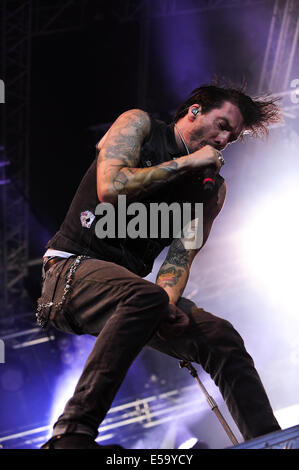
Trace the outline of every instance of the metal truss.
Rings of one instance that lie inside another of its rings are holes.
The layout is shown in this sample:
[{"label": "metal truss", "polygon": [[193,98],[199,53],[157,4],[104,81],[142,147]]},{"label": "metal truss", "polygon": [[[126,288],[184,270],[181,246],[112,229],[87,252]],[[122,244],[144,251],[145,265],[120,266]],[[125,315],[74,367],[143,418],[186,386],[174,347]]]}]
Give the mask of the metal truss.
[{"label": "metal truss", "polygon": [[87,0],[70,0],[62,2],[59,0],[32,0],[33,6],[32,28],[34,36],[38,36],[50,34],[54,34],[72,31],[81,30],[83,23],[85,17],[84,12],[87,4]]},{"label": "metal truss", "polygon": [[[111,408],[101,426],[101,434],[96,442],[102,443],[113,438],[115,436],[120,444],[125,444],[128,440],[139,439],[146,434],[148,430],[173,421],[175,419],[187,417],[192,415],[196,418],[196,412],[201,412],[205,409],[209,410],[205,402],[204,396],[200,393],[197,385],[190,385],[183,387],[169,390],[163,393],[159,393],[124,403]],[[51,430],[51,426],[40,426],[24,431],[4,436],[0,436],[0,445],[4,448],[23,448],[26,446],[29,448],[39,447],[42,443],[46,441],[48,435]],[[118,432],[121,428],[126,430],[125,434]]]},{"label": "metal truss", "polygon": [[2,247],[1,256],[1,288],[3,296],[0,313],[0,319],[6,318],[6,325],[13,320],[13,314],[17,308],[21,306],[25,297],[23,281],[27,273],[28,245],[28,209],[26,201],[28,193],[29,137],[29,108],[31,32],[32,5],[30,0],[20,2],[9,0],[2,0],[1,5],[2,24],[1,77],[4,81],[6,97],[1,109],[2,113],[2,140],[4,159],[10,163],[9,173],[10,181],[2,187],[1,202]]},{"label": "metal truss", "polygon": [[285,91],[290,85],[290,78],[296,52],[298,47],[299,27],[299,5],[297,0],[275,0],[271,22],[268,37],[261,74],[259,83],[258,92],[272,92]]},{"label": "metal truss", "polygon": [[120,2],[116,0],[110,1],[108,9],[118,20],[122,22],[135,21],[144,16],[144,13],[147,9],[147,14],[152,18],[164,17],[198,13],[223,8],[228,8],[254,6],[272,0],[201,0],[196,6],[194,2],[189,2],[192,4],[186,4],[186,0],[124,0]]},{"label": "metal truss", "polygon": [[23,349],[23,348],[32,347],[37,345],[43,343],[56,340],[56,330],[53,328],[49,328],[45,330],[42,329],[38,326],[34,326],[32,325],[28,328],[32,319],[32,313],[28,314],[22,314],[18,315],[18,332],[16,329],[11,332],[1,336],[1,338],[5,344],[5,348],[8,348],[12,350]]},{"label": "metal truss", "polygon": [[27,295],[24,286],[24,281],[28,272],[28,256],[29,208],[28,204],[29,182],[30,97],[31,43],[33,35],[63,32],[78,28],[82,23],[82,9],[85,5],[84,1],[80,2],[72,0],[62,3],[57,1],[35,0],[1,0],[1,67],[0,78],[5,84],[5,103],[1,105],[1,155],[0,162],[9,162],[9,178],[0,186],[1,208],[0,214],[1,220],[0,279],[0,325],[5,322],[7,328],[13,327],[16,313],[26,309],[27,301]]}]

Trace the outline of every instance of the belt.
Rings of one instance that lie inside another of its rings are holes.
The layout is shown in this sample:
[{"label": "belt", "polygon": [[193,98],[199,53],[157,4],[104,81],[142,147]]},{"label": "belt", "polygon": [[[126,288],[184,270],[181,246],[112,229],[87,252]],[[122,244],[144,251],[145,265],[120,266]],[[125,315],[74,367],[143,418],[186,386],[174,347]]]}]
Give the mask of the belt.
[{"label": "belt", "polygon": [[62,260],[65,260],[66,258],[56,256],[54,257],[44,258],[43,262],[43,266],[44,272],[45,273],[54,265],[58,262]]}]

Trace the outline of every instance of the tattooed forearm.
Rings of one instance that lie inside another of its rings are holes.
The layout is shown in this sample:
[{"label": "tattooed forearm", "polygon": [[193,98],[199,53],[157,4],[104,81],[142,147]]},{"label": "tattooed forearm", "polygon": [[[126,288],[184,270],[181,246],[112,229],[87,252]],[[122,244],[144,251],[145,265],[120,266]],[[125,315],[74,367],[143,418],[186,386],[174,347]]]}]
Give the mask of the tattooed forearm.
[{"label": "tattooed forearm", "polygon": [[168,294],[171,303],[176,303],[179,298],[182,294],[188,281],[190,264],[190,251],[185,249],[180,239],[175,239],[170,246],[167,256],[157,275],[156,283],[165,289]]},{"label": "tattooed forearm", "polygon": [[176,303],[179,298],[182,294],[188,281],[189,273],[189,269],[182,269],[164,262],[159,271],[157,276],[156,283],[166,291],[169,297],[169,303]]},{"label": "tattooed forearm", "polygon": [[159,285],[164,286],[170,286],[172,287],[178,283],[178,281],[182,275],[183,274],[183,270],[182,269],[178,269],[174,266],[167,266],[162,265],[161,269],[159,271],[157,278]]},{"label": "tattooed forearm", "polygon": [[113,180],[113,187],[118,194],[123,194],[135,198],[144,195],[165,183],[171,181],[176,175],[178,166],[176,162],[173,161],[167,162],[152,168],[139,168],[141,169],[124,168],[120,169]]}]

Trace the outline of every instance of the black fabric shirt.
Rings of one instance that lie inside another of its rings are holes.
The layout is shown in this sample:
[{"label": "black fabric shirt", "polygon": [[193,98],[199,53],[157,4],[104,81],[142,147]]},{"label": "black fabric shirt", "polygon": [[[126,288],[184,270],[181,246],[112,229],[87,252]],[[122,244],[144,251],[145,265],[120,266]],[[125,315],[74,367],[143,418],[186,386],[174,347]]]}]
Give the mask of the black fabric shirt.
[{"label": "black fabric shirt", "polygon": [[[95,209],[99,202],[97,192],[96,159],[95,159],[84,176],[76,192],[66,216],[58,232],[48,241],[47,248],[70,252],[79,255],[81,254],[116,263],[143,277],[147,276],[151,272],[155,259],[163,249],[171,244],[173,238],[139,238],[133,239],[129,237],[123,238],[97,238],[95,231],[95,227],[100,216],[95,216]],[[186,174],[176,180],[165,185],[139,200],[148,208],[151,202],[165,203],[204,202],[204,221],[209,211],[214,211],[217,204],[217,194],[224,180],[219,174],[216,178],[216,189],[208,197],[202,192],[201,176]],[[161,121],[151,118],[151,129],[149,137],[141,149],[139,168],[154,166],[179,157],[183,155],[177,145],[174,133],[174,124],[168,125]],[[115,212],[117,218],[117,206]]]}]

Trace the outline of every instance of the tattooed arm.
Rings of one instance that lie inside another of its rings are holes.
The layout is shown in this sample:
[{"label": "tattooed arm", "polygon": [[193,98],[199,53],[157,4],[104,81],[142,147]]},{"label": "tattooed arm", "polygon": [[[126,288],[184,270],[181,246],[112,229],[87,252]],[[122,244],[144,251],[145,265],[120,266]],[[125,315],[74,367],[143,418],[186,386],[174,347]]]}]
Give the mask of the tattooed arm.
[{"label": "tattooed arm", "polygon": [[218,192],[212,200],[207,205],[204,210],[203,233],[203,242],[200,248],[196,249],[186,249],[184,245],[184,239],[174,239],[168,251],[166,258],[161,267],[157,275],[156,282],[159,285],[166,291],[169,297],[169,303],[174,304],[177,302],[182,295],[188,280],[192,262],[197,254],[207,241],[213,223],[223,206],[226,194],[226,185],[224,181]]},{"label": "tattooed arm", "polygon": [[188,171],[211,164],[220,165],[217,156],[218,152],[214,148],[207,146],[189,156],[185,156],[148,168],[137,168],[140,157],[141,146],[150,132],[150,119],[147,113],[138,109],[134,109],[121,114],[97,145],[98,154],[97,169],[97,193],[100,201],[116,204],[118,194],[127,195],[128,199],[136,199],[177,178]]},{"label": "tattooed arm", "polygon": [[191,260],[192,250],[186,250],[181,240],[182,239],[175,239],[172,243],[168,251],[166,258],[161,267],[157,275],[156,283],[166,291],[169,297],[169,303],[177,304],[176,303],[183,292],[187,283],[189,276],[189,272],[191,264]]},{"label": "tattooed arm", "polygon": [[118,194],[126,195],[132,199],[136,199],[141,195],[175,178],[182,170],[182,165],[174,161],[170,161],[150,168],[136,168],[139,162],[141,147],[144,141],[149,134],[150,130],[150,119],[147,113],[141,110],[133,109],[122,114],[115,122],[104,137],[99,143],[97,147],[99,153],[97,165],[97,181],[98,197],[101,202],[107,202],[116,203]]}]

